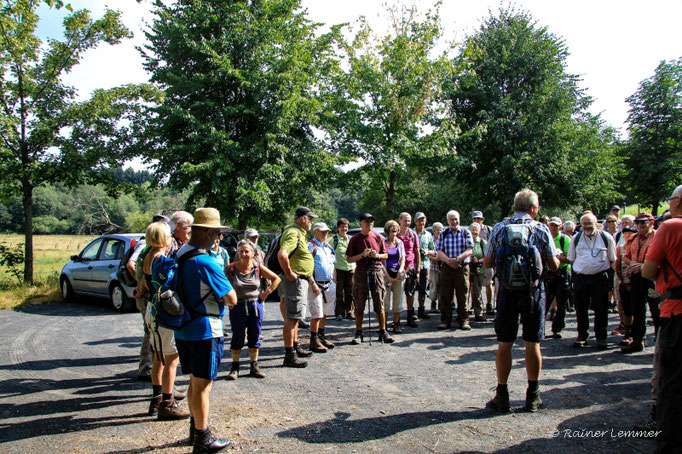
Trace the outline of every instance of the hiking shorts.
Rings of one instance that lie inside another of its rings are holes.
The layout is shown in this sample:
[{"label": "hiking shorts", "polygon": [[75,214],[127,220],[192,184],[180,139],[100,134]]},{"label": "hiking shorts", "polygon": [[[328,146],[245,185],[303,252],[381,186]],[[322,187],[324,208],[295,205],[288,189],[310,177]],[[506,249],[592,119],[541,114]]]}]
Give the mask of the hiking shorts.
[{"label": "hiking shorts", "polygon": [[[176,345],[173,331],[158,325],[158,328],[151,315],[151,304],[148,304],[144,314],[145,320],[145,324],[150,333],[151,339],[151,347],[153,352],[160,355],[167,356],[175,354],[178,352]],[[158,357],[160,362],[161,357]]]},{"label": "hiking shorts", "polygon": [[182,373],[183,375],[190,374],[195,377],[210,380],[216,380],[220,363],[222,359],[224,344],[223,336],[209,339],[198,341],[189,341],[176,339]]},{"label": "hiking shorts", "polygon": [[318,284],[320,294],[316,296],[313,293],[312,286],[309,286],[308,299],[308,306],[311,319],[319,319],[335,315],[336,285],[333,281],[325,284]]},{"label": "hiking shorts", "polygon": [[308,277],[300,277],[293,281],[289,281],[284,275],[279,287],[283,287],[285,298],[285,311],[287,319],[304,319],[308,308],[308,298],[309,284]]},{"label": "hiking shorts", "polygon": [[519,320],[520,315],[522,326],[522,339],[527,342],[539,342],[544,339],[545,296],[544,282],[533,292],[533,299],[529,296],[510,292],[504,288],[499,289],[497,300],[497,311],[494,324],[498,342],[513,342],[517,339]]}]

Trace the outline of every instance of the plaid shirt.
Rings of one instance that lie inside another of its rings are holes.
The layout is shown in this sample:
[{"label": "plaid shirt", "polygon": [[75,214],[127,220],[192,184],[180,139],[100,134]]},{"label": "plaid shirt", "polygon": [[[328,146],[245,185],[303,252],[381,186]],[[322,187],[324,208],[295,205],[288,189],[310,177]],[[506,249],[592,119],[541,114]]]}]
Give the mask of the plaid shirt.
[{"label": "plaid shirt", "polygon": [[[473,240],[470,232],[466,229],[460,227],[454,232],[451,227],[449,227],[442,231],[436,244],[436,250],[442,251],[450,258],[456,257],[462,254],[465,250],[473,248]],[[464,261],[464,263],[470,263],[470,257],[467,257]]]},{"label": "plaid shirt", "polygon": [[[547,226],[541,223],[536,223],[533,229],[533,235],[531,241],[532,244],[537,247],[539,252],[545,263],[561,253],[555,249],[555,243]],[[503,240],[502,238],[506,225],[503,221],[494,226],[489,238],[487,247],[484,255],[495,260],[497,252]],[[530,215],[524,212],[517,212],[509,219],[514,224],[518,219],[522,219],[526,222],[531,219]]]}]

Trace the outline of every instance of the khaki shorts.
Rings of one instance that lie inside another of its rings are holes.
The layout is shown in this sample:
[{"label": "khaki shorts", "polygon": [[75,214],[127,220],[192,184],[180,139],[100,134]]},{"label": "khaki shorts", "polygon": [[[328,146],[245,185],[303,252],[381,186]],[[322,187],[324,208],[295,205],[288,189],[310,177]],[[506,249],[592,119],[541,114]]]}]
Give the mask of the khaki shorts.
[{"label": "khaki shorts", "polygon": [[[309,286],[308,299],[309,310],[311,319],[317,319],[335,315],[336,285],[334,282],[330,282],[326,290],[319,289],[321,293],[317,296],[313,295],[312,286]],[[324,298],[322,293],[322,292],[324,292]]]},{"label": "khaki shorts", "polygon": [[151,304],[148,304],[145,314],[145,323],[150,332],[151,347],[153,352],[161,354],[165,356],[176,354],[178,352],[175,344],[174,331],[160,326],[158,326],[158,333],[156,324],[151,316]]},{"label": "khaki shorts", "polygon": [[300,277],[291,283],[285,276],[279,286],[284,290],[285,304],[285,311],[287,319],[304,319],[306,314],[308,303],[308,293],[310,285],[307,277]]}]

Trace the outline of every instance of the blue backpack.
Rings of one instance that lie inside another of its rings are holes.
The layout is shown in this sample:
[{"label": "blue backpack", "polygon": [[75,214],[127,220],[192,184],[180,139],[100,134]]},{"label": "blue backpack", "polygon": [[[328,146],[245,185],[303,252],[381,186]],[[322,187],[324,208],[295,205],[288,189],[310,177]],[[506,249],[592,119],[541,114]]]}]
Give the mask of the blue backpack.
[{"label": "blue backpack", "polygon": [[508,219],[503,220],[505,227],[502,233],[502,242],[497,251],[496,268],[501,285],[510,292],[531,295],[533,290],[539,285],[543,268],[540,254],[536,246],[532,244],[534,221],[524,222],[521,218],[518,223],[513,223]]},{"label": "blue backpack", "polygon": [[[173,330],[180,329],[199,314],[190,307],[183,304],[186,300],[182,294],[179,275],[182,265],[191,259],[199,255],[207,254],[203,249],[192,249],[177,259],[163,256],[157,258],[152,266],[153,285],[157,290],[151,301],[151,314],[156,323],[157,331],[159,326]],[[197,305],[204,301],[210,295],[210,291],[200,299]]]}]

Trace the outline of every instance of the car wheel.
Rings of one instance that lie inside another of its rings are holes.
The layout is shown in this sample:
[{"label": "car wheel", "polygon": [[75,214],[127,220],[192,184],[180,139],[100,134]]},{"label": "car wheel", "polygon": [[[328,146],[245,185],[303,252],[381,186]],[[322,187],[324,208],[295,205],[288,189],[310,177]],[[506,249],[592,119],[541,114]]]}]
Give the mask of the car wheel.
[{"label": "car wheel", "polygon": [[130,310],[132,306],[132,302],[130,300],[126,295],[123,289],[120,284],[116,282],[111,285],[110,292],[111,299],[113,308],[119,312],[124,312]]},{"label": "car wheel", "polygon": [[61,289],[64,301],[67,302],[72,302],[75,300],[76,296],[72,286],[69,281],[67,277],[62,276],[60,284]]}]

